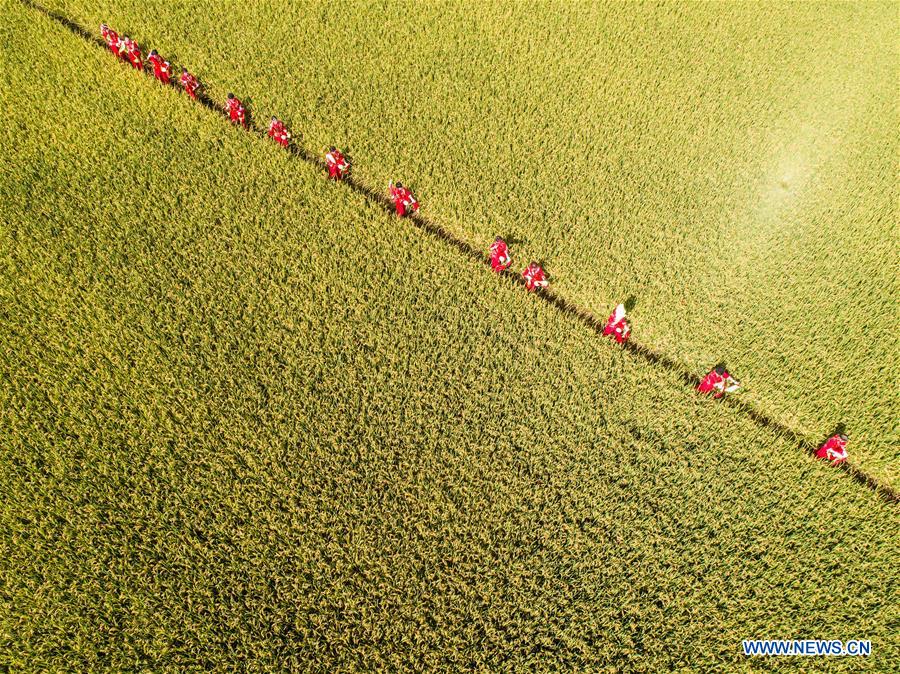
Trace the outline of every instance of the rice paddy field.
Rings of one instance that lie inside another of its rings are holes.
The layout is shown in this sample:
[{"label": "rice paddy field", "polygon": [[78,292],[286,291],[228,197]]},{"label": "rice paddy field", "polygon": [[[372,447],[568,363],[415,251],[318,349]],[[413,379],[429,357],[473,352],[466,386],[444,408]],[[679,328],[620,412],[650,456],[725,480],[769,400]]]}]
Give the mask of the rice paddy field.
[{"label": "rice paddy field", "polygon": [[[677,372],[615,347],[579,321],[348,186],[325,181],[321,170],[114,60],[109,53],[21,1],[0,0],[0,382],[0,667],[9,671],[435,671],[892,671],[900,659],[900,521],[897,504],[804,452],[794,440],[732,406],[697,397]],[[260,124],[277,113],[310,152],[333,143],[349,150],[359,183],[381,190],[390,178],[412,184],[426,215],[460,240],[484,250],[498,233],[510,240],[516,267],[542,259],[558,295],[600,317],[629,298],[635,339],[698,376],[721,360],[743,381],[746,404],[816,443],[844,423],[853,464],[887,487],[897,489],[897,4],[278,3],[46,1],[47,8],[94,32],[101,20],[197,73],[216,102],[234,90]],[[741,639],[871,639],[869,658],[744,657]]]}]

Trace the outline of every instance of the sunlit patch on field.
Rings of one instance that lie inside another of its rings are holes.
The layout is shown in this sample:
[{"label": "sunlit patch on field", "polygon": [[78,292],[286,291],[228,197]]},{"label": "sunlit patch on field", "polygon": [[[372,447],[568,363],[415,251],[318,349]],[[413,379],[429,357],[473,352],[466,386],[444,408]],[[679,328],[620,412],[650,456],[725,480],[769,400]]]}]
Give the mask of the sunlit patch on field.
[{"label": "sunlit patch on field", "polygon": [[758,222],[765,225],[767,221],[777,221],[784,210],[797,206],[806,191],[815,188],[814,182],[818,171],[835,155],[834,142],[826,129],[807,124],[801,124],[786,132],[782,129],[772,144],[775,148],[768,163],[770,168],[758,204]]}]

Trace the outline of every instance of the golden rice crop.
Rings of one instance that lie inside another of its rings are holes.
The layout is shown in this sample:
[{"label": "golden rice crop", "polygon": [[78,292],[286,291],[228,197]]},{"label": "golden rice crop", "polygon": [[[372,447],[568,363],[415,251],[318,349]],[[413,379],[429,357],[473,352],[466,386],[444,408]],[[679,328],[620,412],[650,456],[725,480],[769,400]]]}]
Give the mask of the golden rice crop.
[{"label": "golden rice crop", "polygon": [[[9,669],[95,670],[252,668],[336,671],[356,669],[748,669],[756,664],[739,656],[740,639],[754,637],[873,639],[873,668],[886,669],[900,656],[896,631],[898,509],[729,407],[695,397],[676,376],[610,346],[580,324],[383,210],[272,145],[233,129],[183,96],[114,63],[105,53],[13,3],[0,30],[0,93],[8,105],[0,172],[0,467],[0,662]],[[849,657],[813,663],[837,672],[860,666]],[[523,250],[539,252],[537,236],[524,234]],[[539,54],[545,46],[523,35],[521,44]],[[809,668],[809,662],[783,661],[778,667]],[[446,12],[463,26],[465,13]]]},{"label": "golden rice crop", "polygon": [[429,215],[475,245],[485,246],[498,234],[514,239],[516,261],[543,259],[560,293],[600,316],[617,302],[634,297],[635,337],[700,374],[722,360],[744,381],[746,399],[806,435],[825,438],[840,422],[849,429],[852,456],[869,471],[896,486],[897,325],[897,276],[885,253],[895,248],[896,60],[892,46],[896,11],[892,3],[786,5],[518,3],[280,3],[206,2],[180,8],[152,0],[145,2],[51,2],[90,27],[105,20],[196,69],[220,100],[231,90],[249,99],[260,120],[278,113],[314,148],[334,143],[351,148],[359,178],[374,186],[401,175],[415,186]]}]

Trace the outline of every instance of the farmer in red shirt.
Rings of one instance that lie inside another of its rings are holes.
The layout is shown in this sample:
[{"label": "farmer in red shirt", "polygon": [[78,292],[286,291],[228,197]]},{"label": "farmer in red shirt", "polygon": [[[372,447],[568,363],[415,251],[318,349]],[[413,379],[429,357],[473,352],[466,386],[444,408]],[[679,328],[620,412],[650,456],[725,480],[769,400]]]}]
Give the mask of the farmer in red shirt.
[{"label": "farmer in red shirt", "polygon": [[164,84],[168,85],[170,81],[171,64],[167,61],[163,60],[158,54],[156,50],[151,50],[147,61],[152,65],[155,78]]},{"label": "farmer in red shirt", "polygon": [[232,123],[247,128],[246,115],[245,109],[240,100],[235,97],[234,94],[229,92],[227,96],[227,100],[225,105],[225,109],[229,116]]},{"label": "farmer in red shirt", "polygon": [[731,393],[737,391],[740,387],[740,383],[730,375],[724,367],[720,365],[711,370],[701,381],[697,388],[699,392],[705,395],[712,393],[714,398],[722,398],[727,393]]},{"label": "farmer in red shirt", "polygon": [[549,282],[543,269],[537,262],[532,262],[523,270],[522,275],[525,280],[525,286],[528,291],[545,288],[548,286]]},{"label": "farmer in red shirt", "polygon": [[394,203],[397,215],[402,217],[419,209],[419,205],[409,188],[405,187],[399,182],[394,185],[392,181],[389,185],[389,191],[390,197]]},{"label": "farmer in red shirt", "polygon": [[511,257],[509,253],[507,244],[499,235],[490,246],[490,261],[492,270],[499,273],[509,268],[511,264]]},{"label": "farmer in red shirt", "polygon": [[831,461],[832,465],[837,465],[846,461],[848,456],[846,449],[846,445],[848,442],[848,437],[844,434],[836,434],[828,439],[817,451],[815,455],[817,458]]},{"label": "farmer in red shirt", "polygon": [[120,39],[119,46],[119,55],[127,59],[135,69],[143,70],[143,57],[139,47],[135,41],[125,35]]},{"label": "farmer in red shirt", "polygon": [[107,46],[110,50],[117,58],[121,58],[119,51],[119,37],[116,31],[110,28],[105,24],[100,24],[100,33]]},{"label": "farmer in red shirt", "polygon": [[191,98],[196,99],[200,84],[195,76],[188,72],[186,68],[182,67],[182,73],[180,78],[180,82],[185,91]]},{"label": "farmer in red shirt", "polygon": [[612,338],[618,343],[624,343],[629,338],[631,329],[625,311],[624,305],[620,303],[615,308],[613,312],[609,317],[603,331],[603,334]]},{"label": "farmer in red shirt", "polygon": [[349,170],[349,164],[343,154],[332,145],[325,155],[325,160],[328,171],[329,178],[335,180],[341,180],[346,176]]},{"label": "farmer in red shirt", "polygon": [[272,139],[286,149],[290,141],[291,135],[286,128],[285,124],[274,115],[271,119],[267,134]]}]

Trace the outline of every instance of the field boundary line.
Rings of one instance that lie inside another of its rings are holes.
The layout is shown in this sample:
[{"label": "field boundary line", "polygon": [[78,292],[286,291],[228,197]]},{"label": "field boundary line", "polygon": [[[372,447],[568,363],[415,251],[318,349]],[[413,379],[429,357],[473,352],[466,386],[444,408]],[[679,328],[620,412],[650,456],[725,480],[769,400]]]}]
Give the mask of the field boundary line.
[{"label": "field boundary line", "polygon": [[[740,411],[760,427],[767,429],[797,445],[800,450],[812,455],[817,451],[819,444],[746,402],[735,397],[726,397],[717,401]],[[429,234],[453,247],[470,259],[490,268],[490,259],[488,255],[432,220],[416,212],[403,218]],[[676,375],[683,383],[695,389],[701,378],[676,360],[630,339],[620,346],[636,358],[661,367]],[[605,322],[598,319],[589,311],[568,300],[549,289],[542,289],[532,295],[554,307],[562,313],[574,318],[602,337]],[[900,503],[900,492],[849,461],[837,466],[859,484],[873,491],[891,503]],[[76,22],[31,0],[18,0],[24,5],[57,22],[78,36],[106,50],[104,41]],[[393,213],[393,204],[386,195],[347,175],[341,182],[370,201],[383,207],[388,214]],[[295,143],[285,148],[291,154],[324,170],[326,166],[324,160],[314,153]],[[195,101],[231,123],[227,112],[202,91],[197,94]],[[266,138],[266,130],[254,125],[252,111],[245,131],[262,138]],[[515,271],[505,270],[498,274],[524,287],[524,279]],[[141,73],[152,78],[145,66]],[[181,89],[173,81],[168,85],[175,89]]]}]

